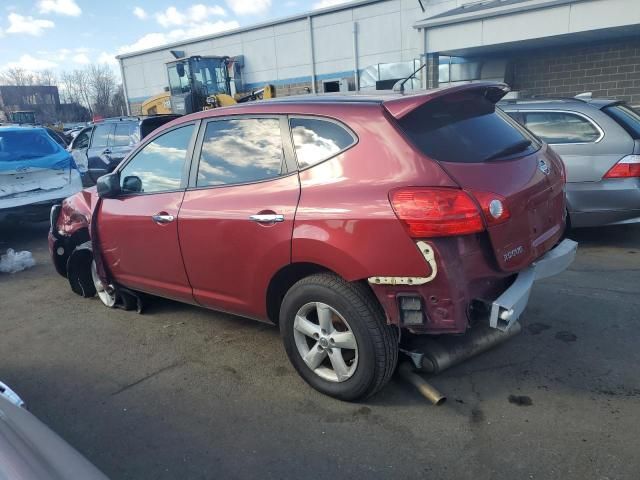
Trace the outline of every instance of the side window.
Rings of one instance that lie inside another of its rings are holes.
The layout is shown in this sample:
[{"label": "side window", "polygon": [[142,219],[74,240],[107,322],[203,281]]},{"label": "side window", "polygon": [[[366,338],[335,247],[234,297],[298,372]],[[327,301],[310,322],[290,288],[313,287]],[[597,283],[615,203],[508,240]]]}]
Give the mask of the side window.
[{"label": "side window", "polygon": [[126,193],[152,193],[175,190],[181,187],[182,178],[190,142],[195,129],[194,125],[188,125],[168,132],[158,137],[138,151],[135,156],[120,172],[121,190]]},{"label": "side window", "polygon": [[207,124],[202,145],[196,185],[201,187],[252,182],[278,177],[283,172],[284,157],[280,125],[280,120],[269,118],[259,119],[246,119],[211,121]]},{"label": "side window", "polygon": [[302,118],[290,118],[290,124],[299,167],[302,169],[314,165],[327,159],[352,145],[355,141],[354,137],[344,128],[333,122],[318,119]]},{"label": "side window", "polygon": [[137,122],[124,122],[116,124],[114,137],[111,146],[117,147],[134,145],[137,141],[137,135],[136,137],[137,127]]},{"label": "side window", "polygon": [[525,126],[535,134],[547,143],[552,144],[579,143],[589,143],[597,141],[601,136],[600,131],[588,120],[578,115],[566,112],[524,112]]},{"label": "side window", "polygon": [[114,129],[114,124],[101,124],[96,126],[93,136],[91,144],[91,148],[97,148],[104,147],[108,146],[109,138],[112,134]]},{"label": "side window", "polygon": [[76,149],[87,148],[89,145],[92,129],[82,130],[74,140],[72,148],[74,150]]}]

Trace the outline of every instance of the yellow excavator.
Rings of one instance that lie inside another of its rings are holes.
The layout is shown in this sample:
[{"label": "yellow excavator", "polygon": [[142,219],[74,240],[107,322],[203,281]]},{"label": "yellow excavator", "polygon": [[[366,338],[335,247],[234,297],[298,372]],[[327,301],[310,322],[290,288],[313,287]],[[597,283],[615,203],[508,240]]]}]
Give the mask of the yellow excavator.
[{"label": "yellow excavator", "polygon": [[275,97],[275,87],[271,85],[266,85],[262,88],[245,92],[241,76],[242,56],[237,57],[217,56],[192,56],[183,58],[167,63],[167,69],[169,84],[168,91],[150,98],[142,104],[142,114],[147,115],[168,113],[187,114],[199,111],[251,101]]}]

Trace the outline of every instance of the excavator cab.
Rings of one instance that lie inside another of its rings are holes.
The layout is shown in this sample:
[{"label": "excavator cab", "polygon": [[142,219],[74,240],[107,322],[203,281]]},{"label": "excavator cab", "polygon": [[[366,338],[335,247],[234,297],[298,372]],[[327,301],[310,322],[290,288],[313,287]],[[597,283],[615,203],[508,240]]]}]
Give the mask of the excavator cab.
[{"label": "excavator cab", "polygon": [[174,61],[167,64],[170,93],[171,111],[178,114],[187,114],[202,110],[206,106],[208,97],[224,94],[231,96],[236,92],[232,92],[232,81],[229,74],[229,67],[230,61],[229,57],[192,56]]}]

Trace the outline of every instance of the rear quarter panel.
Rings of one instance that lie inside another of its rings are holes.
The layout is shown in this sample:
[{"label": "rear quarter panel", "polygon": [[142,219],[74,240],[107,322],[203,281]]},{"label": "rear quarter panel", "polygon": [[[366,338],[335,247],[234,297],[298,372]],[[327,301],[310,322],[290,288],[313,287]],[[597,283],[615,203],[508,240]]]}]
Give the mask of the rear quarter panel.
[{"label": "rear quarter panel", "polygon": [[324,115],[341,121],[351,128],[358,138],[357,144],[339,155],[300,172],[301,195],[294,225],[292,245],[292,261],[319,264],[334,271],[350,282],[372,276],[423,276],[429,273],[429,268],[414,243],[396,217],[389,202],[389,192],[395,188],[412,185],[457,186],[435,162],[426,161],[406,142],[401,134],[388,120],[380,105],[350,105],[343,107],[315,105],[314,112],[299,112]]}]

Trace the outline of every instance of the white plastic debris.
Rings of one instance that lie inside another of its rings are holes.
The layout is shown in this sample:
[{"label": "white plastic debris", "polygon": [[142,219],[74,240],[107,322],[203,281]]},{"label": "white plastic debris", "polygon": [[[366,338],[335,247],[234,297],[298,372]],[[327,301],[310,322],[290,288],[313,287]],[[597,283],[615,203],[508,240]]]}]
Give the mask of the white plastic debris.
[{"label": "white plastic debris", "polygon": [[8,249],[6,253],[0,257],[0,272],[7,273],[14,273],[33,267],[36,263],[30,251],[21,251],[17,252],[12,249]]}]

